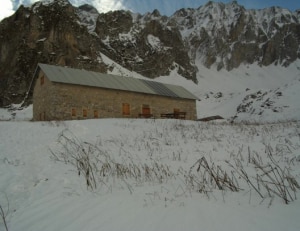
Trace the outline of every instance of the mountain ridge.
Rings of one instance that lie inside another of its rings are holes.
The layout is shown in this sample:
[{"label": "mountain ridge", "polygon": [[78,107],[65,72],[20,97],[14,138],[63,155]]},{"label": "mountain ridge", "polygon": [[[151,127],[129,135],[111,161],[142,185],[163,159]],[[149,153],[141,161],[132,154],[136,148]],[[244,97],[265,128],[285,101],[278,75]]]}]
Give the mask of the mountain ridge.
[{"label": "mountain ridge", "polygon": [[94,7],[86,5],[75,7],[66,0],[37,2],[30,7],[20,7],[14,15],[0,22],[0,72],[1,76],[0,99],[0,106],[4,106],[14,103],[20,103],[26,94],[29,94],[28,103],[32,92],[28,92],[33,73],[38,62],[46,63],[103,72],[107,72],[115,68],[104,63],[101,54],[105,55],[126,69],[140,74],[149,78],[156,78],[160,76],[168,76],[174,69],[180,75],[197,83],[198,79],[200,64],[207,68],[224,69],[230,71],[242,64],[257,64],[262,67],[274,64],[288,67],[291,63],[300,58],[300,10],[293,13],[285,9],[274,7],[261,10],[247,10],[235,1],[227,4],[210,2],[196,9],[191,8],[178,10],[170,17],[160,15],[158,10],[142,15],[123,10],[104,13],[98,13]]}]

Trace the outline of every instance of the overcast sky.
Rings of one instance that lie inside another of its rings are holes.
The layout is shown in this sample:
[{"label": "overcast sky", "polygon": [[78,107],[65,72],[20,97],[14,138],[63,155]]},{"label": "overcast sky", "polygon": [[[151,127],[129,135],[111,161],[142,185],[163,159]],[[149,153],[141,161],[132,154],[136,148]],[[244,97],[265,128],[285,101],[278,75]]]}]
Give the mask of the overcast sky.
[{"label": "overcast sky", "polygon": [[[208,0],[69,0],[73,5],[77,6],[86,3],[93,5],[97,8],[99,12],[106,12],[112,10],[124,9],[128,9],[134,12],[144,13],[147,12],[151,12],[155,9],[157,9],[163,14],[168,16],[174,13],[178,9],[191,7],[192,8],[197,8],[200,6],[205,4]],[[300,9],[300,0],[237,0],[238,3],[248,9],[260,9],[272,6],[279,6],[294,11],[297,9]],[[1,0],[0,15],[0,21],[5,17],[9,16],[22,4],[27,6],[39,0]],[[232,2],[232,0],[217,0],[214,2],[223,2],[225,3]]]}]

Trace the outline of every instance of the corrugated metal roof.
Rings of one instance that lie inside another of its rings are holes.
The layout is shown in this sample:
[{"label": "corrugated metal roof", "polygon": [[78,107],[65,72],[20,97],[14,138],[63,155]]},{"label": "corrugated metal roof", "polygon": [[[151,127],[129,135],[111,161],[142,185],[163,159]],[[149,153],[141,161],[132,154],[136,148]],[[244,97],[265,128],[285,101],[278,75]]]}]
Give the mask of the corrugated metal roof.
[{"label": "corrugated metal roof", "polygon": [[45,64],[38,64],[39,68],[44,72],[49,80],[53,82],[89,86],[109,89],[129,91],[135,92],[158,95],[176,98],[193,99],[198,99],[198,98],[182,87],[177,85],[165,84],[153,81],[147,80],[143,80],[135,78],[119,76],[95,72],[64,67]]}]

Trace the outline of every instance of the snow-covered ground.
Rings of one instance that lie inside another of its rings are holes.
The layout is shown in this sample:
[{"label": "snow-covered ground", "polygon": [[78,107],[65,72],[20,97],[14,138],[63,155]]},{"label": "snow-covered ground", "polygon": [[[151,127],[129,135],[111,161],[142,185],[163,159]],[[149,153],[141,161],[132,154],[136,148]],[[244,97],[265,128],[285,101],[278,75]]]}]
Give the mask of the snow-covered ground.
[{"label": "snow-covered ground", "polygon": [[[198,118],[215,115],[219,115],[227,119],[236,116],[238,121],[248,121],[269,122],[273,122],[291,120],[300,120],[300,103],[299,99],[300,85],[300,61],[297,61],[288,68],[273,65],[266,67],[259,67],[255,65],[248,65],[242,66],[229,72],[225,70],[218,72],[213,69],[202,68],[199,72],[198,77],[198,83],[200,90],[196,95],[202,100],[197,104]],[[247,96],[254,94],[260,91],[265,95],[260,99],[253,99],[251,105],[251,109],[244,113],[238,113],[237,108]],[[275,102],[276,106],[281,108],[279,113],[275,110],[272,112],[266,108],[261,107],[262,103],[267,100]],[[257,114],[263,110],[262,114],[254,116],[253,114]],[[218,97],[218,93],[222,93],[222,97]],[[281,95],[276,95],[276,92],[281,92]]]},{"label": "snow-covered ground", "polygon": [[[226,119],[209,123],[162,119],[103,119],[79,121],[66,121],[32,122],[32,106],[23,109],[18,105],[13,105],[14,110],[0,109],[0,207],[0,230],[6,230],[1,215],[5,216],[9,231],[62,230],[66,231],[93,230],[192,230],[248,230],[300,230],[299,214],[300,166],[300,103],[299,99],[300,85],[299,61],[287,69],[276,66],[258,68],[253,65],[228,72],[223,70],[219,72],[204,68],[198,73],[198,85],[177,75],[175,70],[168,76],[158,77],[157,81],[182,85],[202,100],[197,103],[198,118],[217,115]],[[143,78],[137,74],[131,73],[102,55],[100,58],[112,67],[112,73]],[[260,122],[246,125],[239,121]],[[230,123],[234,115],[237,123]]]},{"label": "snow-covered ground", "polygon": [[[298,188],[296,194],[290,189],[291,196],[289,204],[275,194],[270,195],[261,188],[264,199],[235,173],[234,177],[238,181],[239,188],[238,192],[231,192],[226,186],[224,191],[220,190],[213,184],[208,183],[200,194],[201,170],[197,173],[197,161],[205,157],[212,170],[214,165],[219,166],[231,176],[234,171],[225,160],[237,167],[241,163],[254,183],[257,172],[249,158],[257,159],[266,165],[271,162],[267,155],[268,149],[281,168],[288,167],[288,173],[300,183],[300,126],[299,122],[263,125],[231,125],[227,123],[204,123],[195,121],[126,119],[100,119],[94,120],[56,122],[0,121],[0,204],[7,213],[6,219],[10,231],[55,230],[123,230],[231,230],[300,230],[299,213],[300,205]],[[97,187],[93,190],[87,187],[84,170],[79,173],[72,156],[82,152],[83,147],[88,153],[92,167]],[[128,174],[134,170],[141,170],[140,176]],[[0,222],[0,230],[4,230],[3,222]],[[97,156],[97,162],[93,155]]]}]

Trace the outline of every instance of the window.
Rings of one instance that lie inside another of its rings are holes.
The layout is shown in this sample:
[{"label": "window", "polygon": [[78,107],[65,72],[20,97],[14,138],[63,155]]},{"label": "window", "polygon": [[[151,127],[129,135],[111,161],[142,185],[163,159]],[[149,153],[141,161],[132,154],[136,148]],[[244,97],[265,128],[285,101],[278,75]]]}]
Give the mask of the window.
[{"label": "window", "polygon": [[86,118],[87,116],[87,109],[83,109],[83,117]]},{"label": "window", "polygon": [[94,118],[99,118],[98,110],[94,110]]},{"label": "window", "polygon": [[43,85],[45,80],[44,75],[42,75],[40,81],[40,85]]},{"label": "window", "polygon": [[75,117],[76,115],[76,109],[73,108],[71,112],[72,117]]},{"label": "window", "polygon": [[150,115],[151,114],[150,111],[150,106],[149,105],[145,105],[145,103],[142,107],[142,114],[145,115]]},{"label": "window", "polygon": [[126,103],[123,103],[122,111],[123,115],[130,115],[130,104]]}]

